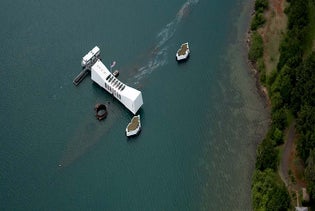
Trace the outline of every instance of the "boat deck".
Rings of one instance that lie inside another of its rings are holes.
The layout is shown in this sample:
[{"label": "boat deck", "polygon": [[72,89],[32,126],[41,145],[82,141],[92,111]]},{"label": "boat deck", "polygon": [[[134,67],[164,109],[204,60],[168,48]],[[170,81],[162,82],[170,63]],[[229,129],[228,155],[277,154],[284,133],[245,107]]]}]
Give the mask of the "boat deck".
[{"label": "boat deck", "polygon": [[178,54],[179,56],[184,55],[185,55],[187,50],[188,50],[188,43],[184,43],[186,44],[182,44],[180,49],[178,50]]},{"label": "boat deck", "polygon": [[138,116],[134,116],[131,121],[127,128],[128,131],[132,131],[137,129],[139,126],[139,117]]}]

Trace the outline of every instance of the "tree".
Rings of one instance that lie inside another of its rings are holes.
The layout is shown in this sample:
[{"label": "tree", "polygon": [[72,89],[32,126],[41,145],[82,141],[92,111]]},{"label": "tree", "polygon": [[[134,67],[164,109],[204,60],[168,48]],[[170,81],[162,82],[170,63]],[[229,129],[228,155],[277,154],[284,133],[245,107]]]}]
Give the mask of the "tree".
[{"label": "tree", "polygon": [[282,109],[274,110],[273,110],[271,115],[272,117],[272,124],[275,128],[279,128],[280,130],[284,130],[287,125],[287,120],[285,110],[284,108],[280,108]]},{"label": "tree", "polygon": [[259,13],[261,13],[268,8],[268,1],[266,0],[256,0],[255,3],[255,11]]},{"label": "tree", "polygon": [[305,105],[303,106],[302,106],[301,110],[298,114],[297,123],[297,130],[300,134],[300,137],[297,146],[297,150],[299,154],[303,160],[304,162],[309,157],[309,153],[311,149],[315,148],[315,126],[314,128],[315,122],[315,106]]},{"label": "tree", "polygon": [[291,5],[290,6],[286,11],[286,12],[288,16],[288,29],[290,30],[294,28],[295,27],[299,27],[297,28],[301,29],[307,25],[309,21],[308,8],[308,0],[293,0],[295,1],[291,1]]},{"label": "tree", "polygon": [[306,160],[309,156],[310,149],[315,148],[315,129],[312,131],[308,131],[304,133],[301,133],[300,136],[297,146],[297,150],[299,155],[305,163]]},{"label": "tree", "polygon": [[313,52],[299,68],[298,67],[296,72],[296,76],[297,86],[296,84],[297,93],[295,94],[300,94],[301,101],[305,104],[311,105],[315,106],[315,53]]},{"label": "tree", "polygon": [[256,13],[253,19],[252,18],[251,26],[251,30],[255,31],[256,30],[264,24],[265,24],[266,20],[263,14],[264,13]]},{"label": "tree", "polygon": [[280,109],[282,106],[283,108],[283,102],[282,98],[280,94],[280,92],[276,92],[272,94],[271,99],[271,106],[273,111]]},{"label": "tree", "polygon": [[276,170],[278,161],[277,156],[278,156],[278,152],[274,147],[274,145],[271,139],[264,139],[257,149],[257,152],[256,169],[262,171],[268,168],[271,169]]},{"label": "tree", "polygon": [[297,123],[297,128],[300,133],[302,133],[306,134],[306,132],[311,131],[314,129],[315,123],[315,107],[314,107],[310,105],[304,105],[298,114]]},{"label": "tree", "polygon": [[252,188],[252,196],[253,206],[254,210],[269,210],[278,211],[287,210],[290,206],[290,197],[283,183],[271,169],[266,169],[265,171],[261,171],[257,170],[254,172]]},{"label": "tree", "polygon": [[280,129],[276,128],[275,129],[273,135],[273,140],[277,143],[275,144],[279,145],[283,143],[283,133]]},{"label": "tree", "polygon": [[307,160],[306,161],[307,167],[306,165],[305,172],[305,178],[309,181],[315,181],[315,150],[314,148],[310,150],[309,156]]},{"label": "tree", "polygon": [[284,103],[289,104],[291,101],[291,93],[295,84],[294,83],[295,73],[294,69],[290,68],[289,66],[285,65],[281,70],[279,77],[280,80],[278,89],[284,102]]}]

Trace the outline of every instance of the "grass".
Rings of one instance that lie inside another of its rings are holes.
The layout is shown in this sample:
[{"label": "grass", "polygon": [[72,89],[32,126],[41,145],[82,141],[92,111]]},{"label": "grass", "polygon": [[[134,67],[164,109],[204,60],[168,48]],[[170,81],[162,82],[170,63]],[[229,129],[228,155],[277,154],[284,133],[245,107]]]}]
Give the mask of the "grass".
[{"label": "grass", "polygon": [[[276,8],[273,7],[272,4],[268,4],[270,5],[270,9],[269,11],[265,13],[266,19],[267,21],[263,28],[259,29],[258,31],[263,35],[264,45],[264,59],[266,70],[266,74],[269,75],[272,71],[276,69],[277,65],[280,55],[279,49],[280,43],[286,31],[287,21],[287,17],[284,13],[279,14]],[[286,2],[284,1],[282,5],[283,9],[286,5]]]},{"label": "grass", "polygon": [[256,61],[263,56],[264,49],[263,46],[263,40],[260,34],[255,31],[251,34],[252,45],[251,43],[251,45],[248,54],[249,59],[252,61],[258,62]]}]

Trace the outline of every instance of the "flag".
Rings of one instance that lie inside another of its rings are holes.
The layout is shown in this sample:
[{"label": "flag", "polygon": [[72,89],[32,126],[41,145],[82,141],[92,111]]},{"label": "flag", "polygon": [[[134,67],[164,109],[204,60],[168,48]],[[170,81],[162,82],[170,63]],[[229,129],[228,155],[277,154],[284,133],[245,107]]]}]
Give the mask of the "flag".
[{"label": "flag", "polygon": [[113,62],[110,67],[112,68],[116,65],[116,61],[113,61]]}]

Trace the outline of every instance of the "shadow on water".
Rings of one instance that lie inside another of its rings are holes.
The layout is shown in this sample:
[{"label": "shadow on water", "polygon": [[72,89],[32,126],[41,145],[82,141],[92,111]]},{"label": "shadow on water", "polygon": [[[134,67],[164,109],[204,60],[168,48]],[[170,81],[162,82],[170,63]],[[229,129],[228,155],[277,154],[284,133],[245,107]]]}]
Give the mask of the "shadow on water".
[{"label": "shadow on water", "polygon": [[[189,54],[187,58],[187,59],[177,61],[177,65],[180,66],[189,62],[191,56]],[[176,59],[176,58],[175,57],[175,59]]]},{"label": "shadow on water", "polygon": [[[82,118],[82,122],[78,128],[74,132],[73,137],[69,140],[60,160],[58,166],[63,168],[67,167],[84,155],[91,148],[101,141],[107,141],[106,134],[110,132],[113,128],[118,119],[122,119],[127,126],[131,119],[133,115],[129,112],[127,116],[122,113],[127,112],[126,108],[110,95],[111,94],[106,93],[109,97],[110,100],[101,103],[106,104],[108,112],[108,116],[103,120],[99,121],[95,116],[94,106],[91,106],[90,112]],[[144,118],[144,111],[142,107],[136,114],[140,114],[141,118],[141,123],[143,126]],[[136,137],[126,137],[126,140],[131,143],[133,143],[140,137],[134,136]],[[95,89],[101,89],[97,84]],[[142,131],[138,134],[141,135]]]},{"label": "shadow on water", "polygon": [[137,140],[141,134],[142,132],[141,130],[140,133],[138,135],[129,137],[126,137],[126,142],[130,144],[134,144],[138,141]]},{"label": "shadow on water", "polygon": [[[59,163],[62,167],[66,167],[80,157],[91,147],[101,140],[101,136],[105,133],[109,131],[112,125],[113,124],[108,124],[111,122],[106,119],[101,122],[99,122],[96,118],[92,120],[91,119],[86,117],[83,121],[85,123],[81,123],[74,133],[73,137],[68,141],[68,143]],[[94,115],[91,110],[90,115]]]}]

